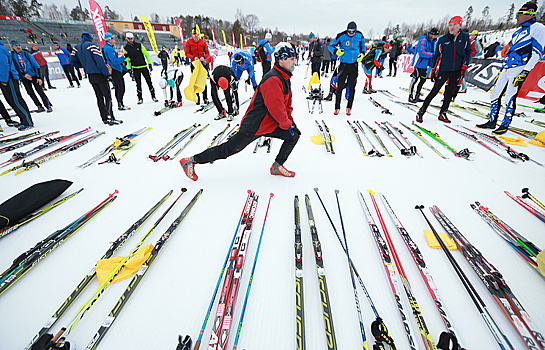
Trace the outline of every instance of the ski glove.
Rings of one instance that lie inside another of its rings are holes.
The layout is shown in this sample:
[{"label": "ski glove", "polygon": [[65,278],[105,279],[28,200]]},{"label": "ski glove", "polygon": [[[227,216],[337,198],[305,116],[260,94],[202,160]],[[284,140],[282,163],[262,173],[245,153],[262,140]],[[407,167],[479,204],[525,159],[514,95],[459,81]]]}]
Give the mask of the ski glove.
[{"label": "ski glove", "polygon": [[343,56],[344,54],[344,49],[339,49],[336,51],[336,55],[339,57]]},{"label": "ski glove", "polygon": [[300,136],[301,134],[300,130],[299,130],[294,122],[292,122],[292,125],[288,130],[292,136]]},{"label": "ski glove", "polygon": [[246,84],[250,84],[251,82],[250,78],[247,78],[245,81]]},{"label": "ski glove", "polygon": [[460,75],[458,79],[458,84],[459,86],[465,77],[465,74],[467,70],[468,67],[465,65],[463,65],[461,69]]},{"label": "ski glove", "polygon": [[359,62],[361,62],[363,60],[364,56],[363,52],[362,54],[361,52],[358,56],[356,61]]},{"label": "ski glove", "polygon": [[148,64],[149,71],[151,72],[153,70],[152,65],[153,64]]},{"label": "ski glove", "polygon": [[524,70],[514,79],[513,86],[513,87],[517,87],[522,86],[530,71]]}]

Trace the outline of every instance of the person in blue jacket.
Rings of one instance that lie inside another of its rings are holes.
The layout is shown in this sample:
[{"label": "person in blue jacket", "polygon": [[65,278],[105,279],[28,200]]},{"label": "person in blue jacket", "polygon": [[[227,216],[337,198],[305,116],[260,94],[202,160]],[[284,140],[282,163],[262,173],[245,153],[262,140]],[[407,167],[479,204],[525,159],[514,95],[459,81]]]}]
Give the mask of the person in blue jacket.
[{"label": "person in blue jacket", "polygon": [[260,60],[262,64],[262,71],[263,69],[262,76],[264,76],[271,68],[272,56],[274,51],[270,45],[270,40],[272,40],[272,33],[266,33],[265,38],[258,42],[258,47],[256,51],[256,54],[260,55]]},{"label": "person in blue jacket", "polygon": [[[18,41],[12,39],[11,43],[13,51],[11,53],[14,66],[21,78],[20,80],[25,88],[26,92],[30,96],[37,108],[38,113],[46,111],[46,107],[48,113],[52,111],[52,106],[42,87],[42,80],[40,74],[40,67],[32,55],[28,51],[24,51]],[[34,89],[38,94],[43,102],[43,106],[42,104],[36,95]]]},{"label": "person in blue jacket", "polygon": [[440,37],[437,42],[431,64],[430,78],[434,81],[434,85],[417,114],[416,121],[422,124],[423,120],[423,116],[432,100],[438,93],[442,86],[446,83],[443,100],[438,119],[443,122],[447,123],[451,122],[446,115],[448,108],[453,97],[456,93],[466,73],[472,52],[469,34],[465,32],[461,31],[463,20],[461,16],[453,16],[448,23],[449,29],[449,33]]},{"label": "person in blue jacket", "polygon": [[[421,90],[426,80],[428,67],[434,54],[435,44],[439,35],[439,30],[434,26],[429,32],[420,36],[416,48],[416,52],[413,58],[412,63],[414,70],[411,75],[412,79],[409,86],[409,94],[408,101],[412,103],[419,102],[423,102],[420,99]],[[418,83],[415,94],[413,95],[414,86],[418,80]]]},{"label": "person in blue jacket", "polygon": [[87,32],[83,32],[81,37],[82,41],[74,47],[73,51],[70,57],[71,64],[78,66],[82,66],[87,74],[88,79],[92,86],[96,96],[101,118],[104,124],[111,125],[121,124],[123,122],[114,118],[112,104],[112,99],[108,82],[111,78],[110,74],[99,46],[93,43],[91,35]]},{"label": "person in blue jacket", "polygon": [[115,36],[111,33],[107,33],[104,35],[105,43],[102,48],[106,64],[111,68],[111,75],[115,90],[115,95],[118,105],[118,110],[126,110],[131,109],[123,104],[123,100],[125,92],[124,71],[127,71],[124,65],[124,62],[126,58],[124,55],[118,56],[117,52],[114,47],[115,43]]},{"label": "person in blue jacket", "polygon": [[246,51],[239,51],[232,57],[231,62],[231,68],[235,75],[236,80],[239,81],[244,71],[247,71],[248,75],[248,79],[244,82],[249,84],[251,82],[254,92],[257,86],[257,83],[255,78],[255,74],[253,60],[250,54]]},{"label": "person in blue jacket", "polygon": [[[353,103],[356,82],[358,74],[358,64],[363,58],[366,51],[363,34],[357,30],[357,26],[355,22],[351,21],[347,26],[346,30],[337,34],[336,38],[332,40],[328,47],[331,53],[337,54],[340,58],[338,81],[339,83],[336,92],[335,108],[334,115],[339,115],[342,91],[348,84],[349,91],[349,95],[346,114],[350,116]],[[335,48],[339,45],[339,49]],[[344,83],[347,79],[347,84]]]},{"label": "person in blue jacket", "polygon": [[18,126],[20,130],[25,130],[33,127],[33,122],[31,118],[29,109],[22,97],[19,88],[19,75],[13,64],[11,56],[9,52],[5,47],[3,42],[0,39],[0,88],[7,102],[12,108],[20,119],[20,125],[11,120],[7,111],[2,111],[2,116],[8,125],[9,126]]},{"label": "person in blue jacket", "polygon": [[64,48],[60,47],[60,45],[55,41],[53,44],[57,58],[58,58],[66,76],[70,84],[69,88],[74,88],[73,81],[75,81],[78,86],[78,88],[81,87],[80,83],[75,74],[74,67],[70,63],[69,58],[71,54],[69,51]]}]

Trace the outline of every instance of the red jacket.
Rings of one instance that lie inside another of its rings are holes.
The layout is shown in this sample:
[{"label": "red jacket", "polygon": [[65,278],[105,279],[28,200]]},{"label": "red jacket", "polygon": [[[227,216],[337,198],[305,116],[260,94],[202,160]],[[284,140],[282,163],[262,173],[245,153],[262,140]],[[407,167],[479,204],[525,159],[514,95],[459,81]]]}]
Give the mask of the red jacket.
[{"label": "red jacket", "polygon": [[292,110],[292,95],[290,78],[292,74],[275,64],[272,69],[265,75],[256,90],[246,113],[241,122],[240,131],[257,135],[264,135],[272,132],[279,127],[285,130],[289,129],[293,125]]},{"label": "red jacket", "polygon": [[36,51],[30,50],[32,51],[30,51],[34,58],[37,62],[40,67],[47,65],[47,62],[43,56],[43,55],[40,50]]},{"label": "red jacket", "polygon": [[206,44],[205,40],[200,39],[196,42],[193,38],[189,38],[186,42],[184,50],[185,50],[185,54],[192,62],[195,58],[199,58],[204,57],[206,60],[210,56],[207,44]]}]

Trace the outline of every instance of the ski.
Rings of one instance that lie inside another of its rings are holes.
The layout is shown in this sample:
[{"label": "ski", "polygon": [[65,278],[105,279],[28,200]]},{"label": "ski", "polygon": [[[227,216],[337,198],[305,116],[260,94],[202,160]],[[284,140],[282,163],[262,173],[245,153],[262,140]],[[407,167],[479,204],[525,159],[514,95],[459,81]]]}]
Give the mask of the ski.
[{"label": "ski", "polygon": [[56,138],[48,139],[42,144],[37,146],[32,149],[25,152],[15,152],[10,159],[0,164],[0,168],[16,162],[42,150],[54,144],[62,142],[77,136],[91,131],[91,127],[87,127],[87,128],[75,133],[69,135],[57,137]]},{"label": "ski", "polygon": [[[467,122],[471,122],[471,120],[463,117],[456,113],[452,111],[448,110],[446,112],[447,114],[465,121]],[[441,106],[431,105],[430,103],[430,107],[435,108],[433,109],[440,110],[441,108]]]},{"label": "ski", "polygon": [[[50,152],[46,154],[36,158],[28,162],[23,161],[23,163],[13,168],[6,171],[11,171],[19,169],[14,175],[18,175],[24,172],[32,169],[37,168],[42,164],[46,162],[54,159],[68,152],[74,151],[100,136],[105,134],[105,132],[100,132],[96,131],[96,132],[90,135],[86,136],[67,145],[62,146],[57,149]],[[3,172],[0,176],[5,174]]]},{"label": "ski", "polygon": [[93,350],[97,348],[99,344],[113,324],[137,287],[159,254],[161,250],[166,244],[168,240],[174,233],[180,224],[185,218],[194,205],[200,197],[204,189],[200,189],[181,213],[172,223],[169,227],[156,243],[150,255],[133,278],[124,292],[99,329],[95,334],[85,349],[89,350]]},{"label": "ski", "polygon": [[54,135],[60,132],[61,131],[55,131],[47,134],[43,134],[39,136],[31,138],[26,139],[2,148],[0,148],[0,154],[5,153],[30,144],[34,142]]},{"label": "ski", "polygon": [[469,113],[480,118],[485,119],[489,119],[488,115],[482,112],[475,108],[471,107],[466,107],[453,103],[451,103],[451,106]]},{"label": "ski", "polygon": [[[142,138],[140,137],[138,138],[134,137],[127,140],[125,140],[118,145],[116,147],[110,155],[106,160],[98,163],[98,165],[108,163],[114,163],[119,165],[121,160],[136,144]],[[152,130],[152,127],[147,127],[139,136],[144,136],[148,131]],[[117,155],[123,152],[120,156]]]},{"label": "ski", "polygon": [[447,125],[444,126],[446,127],[477,143],[484,147],[498,156],[505,160],[516,164],[516,162],[510,158],[507,157],[501,154],[486,144],[482,141],[478,139],[475,135],[467,133],[463,131],[459,130]]},{"label": "ski", "polygon": [[400,153],[408,158],[412,155],[410,149],[407,149],[387,125],[385,122],[377,123],[379,122],[375,121],[376,125],[389,137],[394,144],[400,151]]},{"label": "ski", "polygon": [[527,120],[526,122],[545,128],[545,122],[540,121],[535,119],[533,119],[530,121]]},{"label": "ski", "polygon": [[[401,292],[399,285],[398,276],[387,245],[386,242],[382,236],[378,227],[375,223],[370,211],[363,197],[362,193],[358,190],[358,197],[371,232],[375,242],[389,281],[393,297],[399,312],[401,322],[403,323],[410,349],[415,350],[417,349],[416,341],[413,335],[414,332],[405,312],[402,301]],[[413,302],[409,296],[409,301],[413,307]],[[425,344],[427,342],[424,336]]]},{"label": "ski", "polygon": [[[362,153],[364,156],[368,156],[369,155],[365,148],[359,135],[356,127],[352,125],[348,119],[347,122],[350,127],[354,133],[355,136],[362,151]],[[372,149],[370,153],[374,152],[373,151]]]},{"label": "ski", "polygon": [[315,122],[323,139],[325,147],[327,152],[330,152],[329,146],[328,144],[326,135],[322,126],[318,121],[319,120],[315,120]]},{"label": "ski", "polygon": [[457,151],[450,146],[441,138],[440,138],[439,134],[431,131],[420,126],[414,122],[412,122],[412,125],[416,127],[425,133],[433,139],[442,145],[450,151],[457,157],[460,157],[467,160],[473,160],[469,158],[471,154],[471,153],[467,148],[460,150],[462,151]]},{"label": "ski", "polygon": [[361,121],[375,137],[376,139],[379,143],[388,157],[392,157],[392,156],[380,138],[376,131],[376,129],[374,129],[368,125],[365,121]]},{"label": "ski", "polygon": [[22,135],[7,139],[6,137],[14,135],[14,134],[4,136],[0,137],[0,145],[8,144],[26,139],[31,138],[29,137],[35,136],[41,134],[41,132],[40,131],[36,131],[28,134]]},{"label": "ski", "polygon": [[[33,338],[31,342],[25,347],[25,350],[31,349],[35,343],[40,343],[45,342],[45,338],[40,342],[40,338],[46,334],[54,325],[59,318],[65,313],[72,304],[86,288],[94,278],[96,275],[96,263],[88,274],[83,279],[55,312],[47,322]],[[99,260],[111,258],[134,234],[161,205],[169,198],[173,191],[170,191],[157,203],[150,209],[139,219],[134,223],[122,234],[114,241]]]},{"label": "ski", "polygon": [[210,148],[216,145],[217,144],[219,144],[219,140],[220,140],[222,135],[230,128],[230,124],[228,123],[224,129],[214,136],[210,144],[207,148]]},{"label": "ski", "polygon": [[391,132],[397,132],[397,134],[401,137],[400,141],[403,140],[408,147],[404,147],[409,151],[410,155],[413,155],[417,154],[420,158],[423,158],[421,154],[417,150],[416,146],[414,146],[400,129],[393,125],[388,121],[386,121],[387,126],[393,131]]},{"label": "ski", "polygon": [[[486,260],[479,250],[472,245],[460,232],[437,206],[433,206],[430,210],[447,232],[455,241],[459,249],[479,278],[483,283],[501,309],[507,317],[519,335],[523,340],[529,350],[545,349],[545,339],[542,334],[535,327],[529,315],[515,296],[507,284],[502,275],[491,263]],[[510,347],[513,348],[511,344],[509,342]]]},{"label": "ski", "polygon": [[527,199],[529,199],[544,210],[545,210],[545,204],[543,203],[538,199],[530,193],[528,188],[523,188],[522,191],[522,198]]},{"label": "ski", "polygon": [[444,159],[448,159],[448,158],[441,154],[433,145],[429,143],[427,139],[423,137],[422,133],[418,131],[413,129],[406,125],[401,122],[398,122],[413,134],[416,136],[421,140],[429,147],[438,155],[442,158]]},{"label": "ski", "polygon": [[83,191],[83,187],[81,189],[71,194],[66,196],[55,202],[45,207],[34,213],[33,213],[22,219],[19,222],[0,231],[0,238],[1,238],[11,233],[19,228],[24,225],[36,219],[50,210],[67,201]]},{"label": "ski", "polygon": [[504,191],[504,193],[531,213],[535,216],[540,220],[545,223],[545,211],[544,211],[540,208],[536,207],[530,203],[526,202],[522,197],[513,195],[507,191]]},{"label": "ski", "polygon": [[189,143],[193,141],[193,139],[197,136],[209,126],[211,124],[208,124],[196,131],[190,136],[188,140],[172,157],[171,157],[166,158],[172,160],[174,159],[187,147]]},{"label": "ski", "polygon": [[[420,108],[418,105],[408,102],[404,102],[390,99],[390,101],[391,101],[408,109],[414,112],[418,112]],[[427,113],[429,113],[428,111]]]},{"label": "ski", "polygon": [[386,114],[393,115],[393,113],[387,108],[383,106],[371,97],[369,97],[369,101],[376,107],[380,109],[381,109],[381,113]]},{"label": "ski", "polygon": [[329,127],[326,124],[324,120],[322,120],[323,128],[324,126],[325,135],[327,139],[326,141],[329,142],[329,147],[331,154],[335,154],[335,152],[333,146],[333,142],[332,137],[330,133]]},{"label": "ski", "polygon": [[380,153],[373,144],[367,136],[367,135],[364,130],[359,121],[355,120],[354,123],[358,128],[364,136],[369,143],[373,149],[367,155],[380,157],[384,156],[384,154]]},{"label": "ski", "polygon": [[191,126],[190,126],[185,129],[182,130],[177,133],[162,147],[157,151],[155,152],[155,156],[151,155],[150,154],[149,158],[154,159],[159,154],[162,152],[174,142],[176,141],[178,137],[179,137],[192,128],[195,125]]},{"label": "ski", "polygon": [[322,254],[322,250],[318,235],[317,228],[316,228],[313,214],[309,196],[305,194],[305,201],[309,225],[312,239],[318,278],[319,284],[323,315],[326,339],[327,347],[328,350],[337,349],[336,339],[334,330],[334,326],[329,297],[326,280],[326,276]]},{"label": "ski", "polygon": [[379,92],[383,94],[388,97],[399,98],[399,97],[391,93],[387,90],[377,90],[377,92]]},{"label": "ski", "polygon": [[3,293],[30,270],[75,233],[86,223],[117,198],[117,190],[99,204],[88,212],[60,230],[55,231],[46,238],[36,244],[31,248],[17,257],[9,268],[0,275],[0,295]]},{"label": "ski", "polygon": [[299,200],[297,194],[294,199],[294,210],[295,232],[295,242],[294,246],[295,250],[295,288],[296,310],[296,350],[306,350],[305,332],[304,311],[303,275],[303,247],[301,237],[300,215]]},{"label": "ski", "polygon": [[188,128],[178,133],[163,147],[157,152],[153,155],[149,155],[149,158],[156,162],[160,160],[167,160],[171,157],[168,156],[168,152],[175,148],[180,142],[186,138],[195,130],[201,125],[196,123]]}]

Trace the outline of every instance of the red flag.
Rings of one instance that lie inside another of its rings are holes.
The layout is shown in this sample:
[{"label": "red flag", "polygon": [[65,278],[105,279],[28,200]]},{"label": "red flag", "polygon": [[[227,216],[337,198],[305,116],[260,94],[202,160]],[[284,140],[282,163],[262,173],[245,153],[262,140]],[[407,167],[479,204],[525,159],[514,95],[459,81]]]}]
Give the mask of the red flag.
[{"label": "red flag", "polygon": [[90,9],[90,13],[99,42],[101,48],[105,43],[104,36],[107,31],[107,25],[101,8],[98,3],[94,0],[89,0]]},{"label": "red flag", "polygon": [[236,48],[236,44],[234,32],[232,31],[233,46],[233,48]]},{"label": "red flag", "polygon": [[245,33],[244,36],[244,45],[247,49],[247,41]]},{"label": "red flag", "polygon": [[179,18],[176,18],[176,24],[179,30],[182,43],[182,46],[185,46],[185,40],[183,35],[183,31]]},{"label": "red flag", "polygon": [[215,34],[212,26],[210,27],[213,37],[214,48],[217,48],[215,36]]}]

